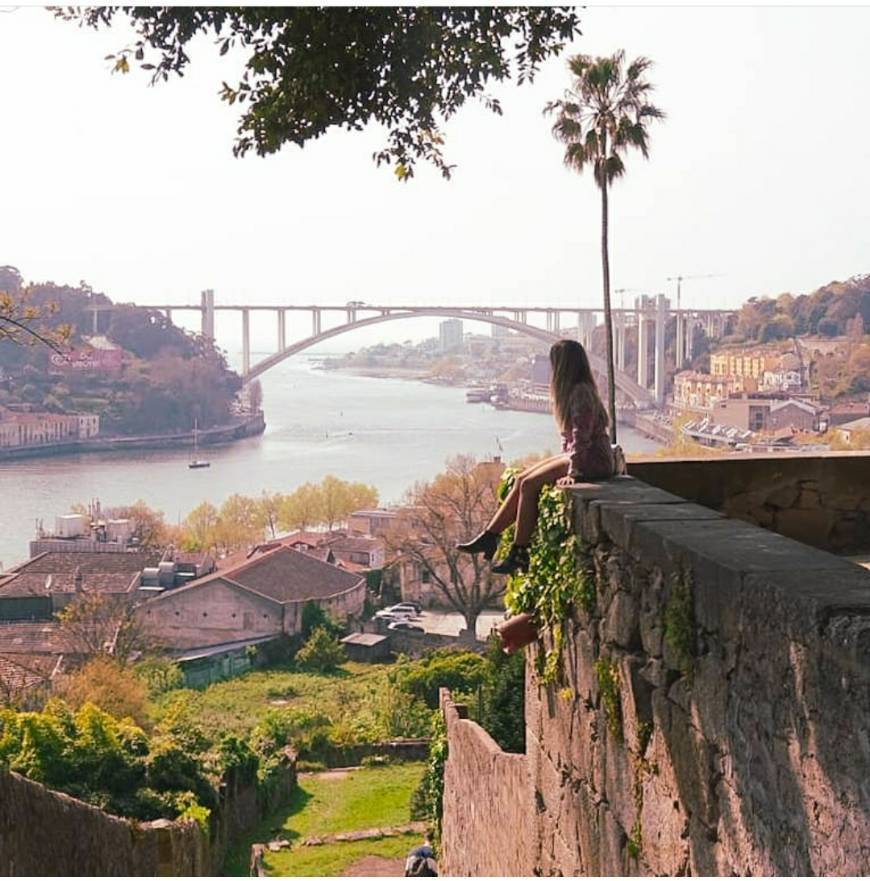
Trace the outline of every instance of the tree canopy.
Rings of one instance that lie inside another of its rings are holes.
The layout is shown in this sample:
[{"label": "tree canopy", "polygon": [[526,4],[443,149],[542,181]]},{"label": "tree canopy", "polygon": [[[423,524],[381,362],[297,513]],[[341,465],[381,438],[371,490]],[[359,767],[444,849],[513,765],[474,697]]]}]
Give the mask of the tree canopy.
[{"label": "tree canopy", "polygon": [[132,63],[152,72],[152,83],[184,73],[190,61],[189,45],[200,34],[212,37],[221,56],[234,49],[247,56],[241,78],[234,86],[224,82],[219,95],[229,104],[244,105],[233,153],[268,155],[290,142],[301,147],[335,127],[356,131],[373,122],[387,129],[387,144],[373,156],[378,165],[394,163],[398,179],[412,178],[417,160],[431,161],[447,179],[452,168],[443,157],[440,127],[471,98],[481,99],[491,111],[501,114],[500,103],[485,93],[487,84],[516,78],[519,83],[533,79],[541,63],[580,34],[578,13],[572,8],[536,7],[121,7],[56,8],[55,15],[99,29],[120,18],[128,19],[136,34],[135,43],[110,56],[116,72],[128,72]]}]

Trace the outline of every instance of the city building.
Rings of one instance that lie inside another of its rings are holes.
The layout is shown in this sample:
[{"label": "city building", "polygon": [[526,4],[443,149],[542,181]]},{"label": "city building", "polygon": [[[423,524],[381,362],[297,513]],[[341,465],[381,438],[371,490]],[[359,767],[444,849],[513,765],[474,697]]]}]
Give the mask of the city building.
[{"label": "city building", "polygon": [[140,605],[135,614],[164,645],[175,650],[201,648],[296,633],[301,629],[302,611],[307,602],[312,601],[330,615],[343,620],[361,617],[366,597],[366,583],[364,578],[289,547],[268,545],[252,552],[250,557],[176,589],[167,591]]},{"label": "city building", "polygon": [[754,432],[776,432],[785,429],[807,432],[818,431],[822,409],[806,401],[791,398],[785,399],[773,399],[744,395],[716,402],[710,409],[710,418],[716,423]]},{"label": "city building", "polygon": [[727,398],[737,390],[734,378],[729,376],[719,376],[688,370],[677,373],[674,377],[674,405],[679,409],[685,408],[704,409],[709,408],[718,401]]},{"label": "city building", "polygon": [[464,340],[463,331],[463,322],[459,319],[451,318],[439,323],[439,348],[442,353],[457,352],[462,349]]},{"label": "city building", "polygon": [[[779,355],[768,351],[735,349],[736,350],[721,350],[710,355],[710,371],[713,376],[722,377],[738,377],[744,379],[752,378],[759,385],[766,371],[773,370],[778,366]],[[755,390],[747,387],[746,391]]]},{"label": "city building", "polygon": [[[115,553],[76,551],[72,552],[43,552],[0,575],[0,621],[50,621],[56,612],[64,608],[78,595],[91,592],[122,597],[132,602],[139,598],[138,593],[150,569],[158,573],[163,555],[160,551],[146,551]],[[0,636],[4,632],[0,624]]]},{"label": "city building", "polygon": [[531,381],[534,386],[548,390],[550,382],[551,372],[550,360],[548,355],[534,354],[531,360]]},{"label": "city building", "polygon": [[850,443],[856,433],[870,435],[870,417],[865,416],[845,423],[842,423],[836,426],[836,432],[846,443]]},{"label": "city building", "polygon": [[0,406],[0,448],[10,448],[36,446],[94,437],[99,433],[99,416],[95,414],[55,414]]}]

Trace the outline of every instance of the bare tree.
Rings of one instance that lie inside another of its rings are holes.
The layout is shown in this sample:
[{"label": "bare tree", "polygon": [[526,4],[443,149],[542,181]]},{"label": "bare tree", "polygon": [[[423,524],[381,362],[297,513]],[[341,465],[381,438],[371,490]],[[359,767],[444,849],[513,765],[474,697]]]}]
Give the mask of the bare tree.
[{"label": "bare tree", "polygon": [[431,584],[451,607],[463,615],[468,630],[474,634],[478,615],[503,593],[504,582],[490,573],[489,564],[481,557],[460,553],[456,547],[458,543],[481,531],[497,506],[497,492],[500,469],[477,462],[471,456],[459,456],[448,461],[446,470],[428,483],[417,484],[409,493],[407,500],[413,511],[412,522],[396,528],[385,539],[392,555],[415,564],[428,575]]},{"label": "bare tree", "polygon": [[137,615],[135,607],[125,597],[89,592],[77,596],[68,606],[58,613],[61,642],[68,652],[86,658],[102,655],[112,657],[123,665],[136,656],[160,651],[159,642],[141,616]]}]

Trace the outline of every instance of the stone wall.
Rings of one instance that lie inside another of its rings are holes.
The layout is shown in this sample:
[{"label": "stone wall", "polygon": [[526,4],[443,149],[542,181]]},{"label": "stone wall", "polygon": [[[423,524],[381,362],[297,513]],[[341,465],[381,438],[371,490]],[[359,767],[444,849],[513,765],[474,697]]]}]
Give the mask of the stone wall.
[{"label": "stone wall", "polygon": [[231,771],[219,789],[220,805],[210,818],[210,830],[207,836],[193,820],[141,822],[115,817],[63,793],[56,792],[0,767],[0,875],[95,876],[211,876],[219,873],[232,840],[249,829],[288,798],[296,784],[295,754],[286,750],[276,784],[265,797],[259,793],[254,781],[242,781]]},{"label": "stone wall", "polygon": [[843,452],[820,455],[807,453],[784,456],[757,455],[720,459],[666,459],[630,462],[627,467],[630,474],[645,482],[738,519],[758,525],[812,546],[838,553],[870,553],[870,453]]},{"label": "stone wall", "polygon": [[447,691],[442,688],[441,705],[448,732],[449,750],[444,773],[444,814],[442,828],[440,874],[448,876],[531,876],[534,868],[534,826],[530,810],[533,796],[525,755],[504,753],[498,745],[479,725],[464,718],[464,708],[453,703]]},{"label": "stone wall", "polygon": [[[506,818],[492,796],[504,778],[494,757],[484,760],[480,737],[450,721],[449,767],[466,769],[464,778],[449,772],[445,779],[445,830],[463,829],[444,838],[444,858],[451,874],[474,874],[479,852],[492,852],[489,874],[602,875],[643,874],[757,875],[866,874],[870,866],[870,573],[850,562],[763,529],[734,520],[628,477],[573,490],[578,531],[584,543],[584,564],[594,576],[595,590],[588,609],[577,608],[565,624],[561,682],[544,687],[530,671],[526,689],[527,783],[517,783],[510,823],[531,828],[526,855],[499,857],[505,845],[497,826]],[[534,671],[537,648],[532,650],[527,668]],[[464,855],[465,842],[474,840],[472,853]]]},{"label": "stone wall", "polygon": [[176,875],[187,876],[212,874],[205,838],[195,821],[135,823],[111,816],[69,796],[55,792],[16,774],[0,769],[0,875],[95,876],[121,875],[156,876]]}]

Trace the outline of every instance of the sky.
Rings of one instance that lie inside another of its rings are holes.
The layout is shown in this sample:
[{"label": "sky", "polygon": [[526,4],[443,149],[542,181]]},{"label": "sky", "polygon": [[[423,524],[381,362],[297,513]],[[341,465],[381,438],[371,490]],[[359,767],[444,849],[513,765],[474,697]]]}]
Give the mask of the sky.
[{"label": "sky", "polygon": [[[496,117],[474,102],[445,125],[447,159],[457,165],[452,182],[425,166],[405,185],[370,159],[386,138],[374,127],[358,133],[335,131],[301,149],[292,146],[269,158],[232,156],[237,112],[217,98],[222,79],[232,81],[240,59],[220,56],[207,38],[196,44],[187,76],[151,87],[145,72],[114,76],[104,56],[126,44],[129,32],[122,26],[99,32],[82,30],[37,7],[20,7],[0,15],[0,176],[0,264],[11,263],[29,280],[75,283],[82,279],[119,302],[197,302],[202,288],[214,288],[218,303],[341,304],[351,300],[379,303],[600,306],[599,196],[590,177],[566,170],[541,108],[570,84],[565,59],[572,53],[607,54],[619,48],[654,59],[655,100],[668,118],[652,127],[650,160],[634,155],[611,197],[611,269],[614,289],[674,294],[669,275],[713,275],[683,283],[686,305],[734,307],[752,295],[807,292],[831,280],[870,272],[870,67],[866,62],[870,8],[768,8],[590,7],[581,13],[583,36],[543,68],[533,85],[494,87],[505,116]],[[347,335],[348,349],[383,339],[418,339],[436,330],[436,323],[421,318]],[[240,319],[219,317],[217,339],[229,349],[238,341]],[[267,347],[275,340],[272,317],[254,319],[255,344]],[[288,339],[307,333],[307,322],[288,328]]]}]

